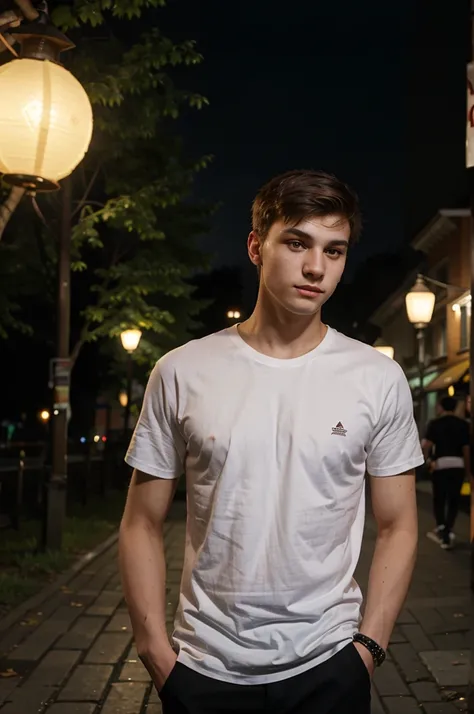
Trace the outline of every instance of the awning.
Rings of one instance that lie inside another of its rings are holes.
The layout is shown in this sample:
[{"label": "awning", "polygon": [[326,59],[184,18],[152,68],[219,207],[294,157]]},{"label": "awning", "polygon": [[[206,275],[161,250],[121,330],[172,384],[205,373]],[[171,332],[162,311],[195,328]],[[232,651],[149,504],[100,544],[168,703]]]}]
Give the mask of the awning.
[{"label": "awning", "polygon": [[[423,381],[425,390],[429,384],[437,377],[442,373],[438,370],[424,375],[424,379]],[[419,376],[415,376],[408,380],[409,385],[411,389],[418,389],[420,385],[420,380]]]},{"label": "awning", "polygon": [[463,361],[451,366],[444,371],[426,387],[426,391],[441,391],[456,383],[464,377],[469,368],[469,360],[463,360]]},{"label": "awning", "polygon": [[[429,384],[439,375],[442,373],[438,370],[437,372],[431,372],[425,375],[423,379],[423,386],[426,390]],[[413,377],[407,381],[409,385],[410,385],[411,389],[418,389],[420,385],[420,379],[417,375],[417,377]]]}]

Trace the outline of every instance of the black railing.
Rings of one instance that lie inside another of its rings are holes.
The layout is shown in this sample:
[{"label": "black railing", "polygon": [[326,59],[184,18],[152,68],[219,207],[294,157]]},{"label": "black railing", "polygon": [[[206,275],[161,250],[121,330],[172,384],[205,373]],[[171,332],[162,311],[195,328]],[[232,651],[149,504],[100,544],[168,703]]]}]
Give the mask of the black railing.
[{"label": "black railing", "polygon": [[[50,471],[47,443],[15,443],[0,447],[0,527],[20,528],[21,517],[30,518],[42,518],[44,514],[45,490]],[[79,504],[86,505],[91,496],[105,496],[108,490],[125,487],[130,475],[130,471],[123,461],[125,447],[120,443],[102,444],[88,443],[74,446],[74,450],[68,454],[67,504]]]}]

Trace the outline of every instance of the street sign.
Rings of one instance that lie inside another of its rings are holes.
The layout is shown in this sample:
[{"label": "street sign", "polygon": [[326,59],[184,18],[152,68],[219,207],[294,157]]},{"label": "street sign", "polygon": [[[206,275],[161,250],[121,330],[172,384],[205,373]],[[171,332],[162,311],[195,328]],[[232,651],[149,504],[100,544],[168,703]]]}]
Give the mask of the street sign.
[{"label": "street sign", "polygon": [[60,411],[64,410],[69,411],[70,385],[71,362],[70,359],[57,358],[50,360],[50,380],[49,385],[53,390],[53,405],[54,409]]}]

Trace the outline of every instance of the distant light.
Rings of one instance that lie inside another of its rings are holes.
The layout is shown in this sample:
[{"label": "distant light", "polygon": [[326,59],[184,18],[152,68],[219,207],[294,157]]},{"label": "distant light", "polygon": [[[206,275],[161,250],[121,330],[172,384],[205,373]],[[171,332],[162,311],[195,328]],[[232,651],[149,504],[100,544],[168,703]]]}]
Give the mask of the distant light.
[{"label": "distant light", "polygon": [[107,437],[105,435],[103,436],[102,437],[102,442],[106,443],[105,442],[107,441]]},{"label": "distant light", "polygon": [[385,355],[391,359],[394,359],[394,348],[385,342],[383,338],[379,337],[376,341],[373,346],[376,350]]},{"label": "distant light", "polygon": [[457,303],[456,303],[452,305],[452,308],[453,312],[458,313],[460,313],[461,309],[460,305]]},{"label": "distant light", "polygon": [[86,436],[85,438],[84,436],[80,438],[80,442],[83,444],[86,443]]},{"label": "distant light", "polygon": [[229,310],[227,313],[227,318],[230,319],[239,319],[241,316],[241,312],[238,310]]},{"label": "distant light", "polygon": [[128,402],[128,395],[126,391],[124,390],[122,390],[119,394],[119,400],[120,404],[122,407],[126,407]]},{"label": "distant light", "polygon": [[40,417],[42,421],[47,422],[50,418],[50,413],[48,410],[44,410],[40,412]]},{"label": "distant light", "polygon": [[235,319],[239,319],[241,316],[241,315],[240,311],[234,311],[234,317]]},{"label": "distant light", "polygon": [[94,442],[97,443],[100,441],[100,437],[99,435],[95,435],[94,438]]},{"label": "distant light", "polygon": [[138,345],[142,336],[142,332],[138,329],[130,329],[122,332],[120,336],[123,348],[130,353],[134,352]]},{"label": "distant light", "polygon": [[378,345],[374,348],[378,351],[391,359],[395,358],[394,357],[394,349],[392,346],[386,345]]},{"label": "distant light", "polygon": [[57,409],[55,409],[53,413],[56,417],[59,413],[59,410]]},{"label": "distant light", "polygon": [[448,389],[448,395],[451,397],[453,397],[455,393],[455,389],[453,385],[450,385]]}]

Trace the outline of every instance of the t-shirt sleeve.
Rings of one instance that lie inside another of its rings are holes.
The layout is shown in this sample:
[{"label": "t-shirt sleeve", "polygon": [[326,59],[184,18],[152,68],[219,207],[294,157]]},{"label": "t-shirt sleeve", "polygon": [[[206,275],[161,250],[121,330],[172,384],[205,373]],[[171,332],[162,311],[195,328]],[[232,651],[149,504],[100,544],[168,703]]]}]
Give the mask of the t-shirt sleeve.
[{"label": "t-shirt sleeve", "polygon": [[374,476],[394,476],[416,468],[424,463],[419,436],[413,413],[413,404],[410,389],[405,376],[400,368],[394,363],[390,372],[386,374],[383,400],[380,415],[367,448],[367,471]]},{"label": "t-shirt sleeve", "polygon": [[173,387],[173,380],[166,380],[161,359],[151,373],[145,393],[141,413],[132,437],[125,459],[126,463],[150,475],[167,479],[179,478],[183,472],[186,449],[185,441],[180,431],[177,421],[176,391]]}]

